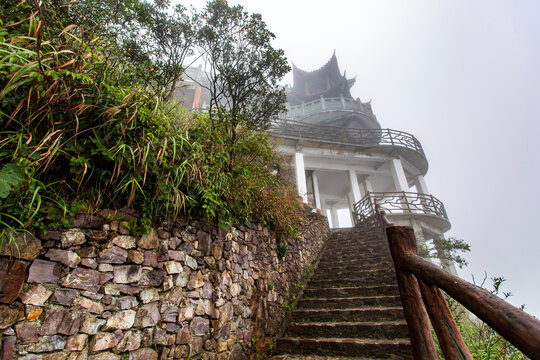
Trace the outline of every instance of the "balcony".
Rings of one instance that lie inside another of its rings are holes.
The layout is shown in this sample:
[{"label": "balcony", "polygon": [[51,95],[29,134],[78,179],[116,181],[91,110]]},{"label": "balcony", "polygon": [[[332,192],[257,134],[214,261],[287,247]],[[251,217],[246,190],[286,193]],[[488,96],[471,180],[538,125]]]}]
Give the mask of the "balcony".
[{"label": "balcony", "polygon": [[428,164],[424,152],[420,143],[413,135],[405,132],[389,129],[367,129],[347,128],[324,125],[315,125],[297,121],[285,119],[276,119],[272,123],[268,131],[270,135],[283,139],[289,139],[299,141],[312,142],[316,146],[323,144],[340,147],[350,147],[356,150],[368,149],[373,152],[377,152],[391,154],[397,153],[403,156],[416,167],[423,174],[427,173]]},{"label": "balcony", "polygon": [[356,100],[340,97],[338,98],[322,98],[310,102],[288,107],[288,111],[287,118],[294,119],[302,119],[321,112],[341,110],[358,112],[364,115],[375,119],[370,103],[363,103]]},{"label": "balcony", "polygon": [[362,227],[372,227],[379,226],[379,216],[377,216],[377,208],[384,213],[390,220],[395,219],[417,219],[428,223],[443,231],[447,231],[450,227],[450,223],[445,209],[443,203],[432,195],[410,192],[370,192],[354,205],[355,219],[355,225]]}]

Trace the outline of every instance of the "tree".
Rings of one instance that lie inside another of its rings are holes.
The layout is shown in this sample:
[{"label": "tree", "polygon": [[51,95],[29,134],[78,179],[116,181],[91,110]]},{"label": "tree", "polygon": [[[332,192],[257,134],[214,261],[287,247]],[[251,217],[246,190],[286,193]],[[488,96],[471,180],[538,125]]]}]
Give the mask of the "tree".
[{"label": "tree", "polygon": [[447,239],[443,237],[437,237],[432,240],[431,244],[426,243],[426,247],[418,247],[418,255],[425,258],[438,259],[442,262],[448,262],[457,264],[461,269],[469,263],[459,254],[461,253],[470,251],[470,247],[464,240],[451,237]]},{"label": "tree", "polygon": [[138,32],[132,34],[126,39],[125,43],[130,59],[137,62],[137,59],[142,59],[141,63],[145,65],[145,72],[150,79],[149,84],[154,90],[163,90],[166,98],[170,98],[177,84],[181,79],[184,72],[184,60],[193,53],[194,36],[191,19],[186,12],[186,8],[180,4],[171,8],[169,1],[154,3],[149,9],[149,19],[140,23],[140,28]]},{"label": "tree", "polygon": [[184,71],[184,61],[193,51],[194,36],[192,28],[192,21],[184,6],[180,5],[172,6],[169,0],[157,0],[150,2],[139,0],[120,1],[116,0],[86,0],[75,2],[68,2],[61,0],[52,0],[49,5],[59,22],[64,25],[73,24],[83,27],[88,35],[102,40],[101,44],[107,44],[107,49],[101,49],[107,62],[127,60],[137,71],[137,77],[144,80],[145,84],[154,91],[164,91],[165,98],[169,98]]},{"label": "tree", "polygon": [[286,100],[285,91],[278,83],[290,69],[282,49],[273,49],[270,41],[276,37],[267,28],[260,14],[247,14],[240,5],[230,7],[226,0],[214,0],[209,2],[203,11],[195,16],[197,27],[197,45],[200,55],[208,66],[208,84],[199,84],[209,90],[211,96],[210,105],[210,115],[213,120],[220,118],[225,110],[232,120],[232,128],[242,122],[252,128],[266,128],[272,119],[285,110],[284,104]]}]

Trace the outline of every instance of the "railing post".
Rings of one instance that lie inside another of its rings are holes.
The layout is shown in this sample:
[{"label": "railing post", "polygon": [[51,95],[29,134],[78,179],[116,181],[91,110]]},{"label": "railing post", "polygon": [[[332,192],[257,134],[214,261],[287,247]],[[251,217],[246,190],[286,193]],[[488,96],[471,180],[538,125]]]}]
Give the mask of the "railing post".
[{"label": "railing post", "polygon": [[419,284],[423,299],[433,327],[436,333],[442,351],[446,360],[447,359],[474,360],[466,344],[463,339],[452,314],[448,304],[440,289],[417,278]]},{"label": "railing post", "polygon": [[405,202],[405,203],[408,213],[412,213],[412,211],[410,205],[409,199],[407,198],[407,194],[404,190],[402,193],[403,194],[403,198]]},{"label": "railing post", "polygon": [[428,360],[439,359],[432,336],[427,312],[422,299],[419,285],[414,275],[404,270],[401,264],[401,257],[416,255],[416,243],[412,229],[405,227],[397,227],[394,226],[386,228],[386,232],[392,257],[396,268],[396,276],[402,301],[405,316],[409,330],[414,359],[430,359]]}]

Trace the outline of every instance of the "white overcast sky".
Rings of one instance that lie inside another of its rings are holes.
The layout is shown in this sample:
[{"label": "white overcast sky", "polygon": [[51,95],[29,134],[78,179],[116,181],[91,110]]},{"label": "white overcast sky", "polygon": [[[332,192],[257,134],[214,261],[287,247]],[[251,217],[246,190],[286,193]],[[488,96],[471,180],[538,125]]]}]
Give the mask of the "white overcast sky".
[{"label": "white overcast sky", "polygon": [[[335,49],[341,70],[358,79],[351,93],[363,101],[372,100],[373,109],[382,127],[412,132],[424,147],[430,165],[426,180],[431,193],[444,202],[453,227],[446,235],[465,239],[472,247],[468,256],[469,266],[458,273],[469,282],[473,274],[478,281],[487,272],[488,276],[503,276],[508,280],[503,290],[513,292],[510,302],[516,305],[526,304],[529,313],[540,318],[540,241],[538,227],[540,220],[540,153],[538,149],[540,136],[540,3],[536,0],[475,0],[422,0],[399,1],[381,0],[335,0],[331,1],[287,0],[229,0],[230,4],[242,4],[247,11],[261,13],[269,28],[276,36],[274,46],[284,49],[288,59],[304,70],[315,70],[328,61]],[[205,1],[181,1],[200,8]],[[284,81],[292,84],[292,76],[288,75]]]}]

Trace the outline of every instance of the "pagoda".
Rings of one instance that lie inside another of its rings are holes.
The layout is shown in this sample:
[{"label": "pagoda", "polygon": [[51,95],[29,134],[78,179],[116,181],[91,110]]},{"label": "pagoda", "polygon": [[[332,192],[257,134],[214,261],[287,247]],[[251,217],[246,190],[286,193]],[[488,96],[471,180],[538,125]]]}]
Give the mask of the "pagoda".
[{"label": "pagoda", "polygon": [[[372,110],[371,103],[352,98],[350,90],[356,81],[340,71],[335,51],[329,61],[316,71],[304,71],[293,64],[293,87],[287,87],[287,113],[273,123],[269,133],[278,140],[278,151],[282,153],[294,175],[299,196],[306,203],[319,210],[328,217],[332,227],[371,226],[380,219],[378,210],[383,210],[392,224],[413,227],[418,244],[423,247],[427,240],[443,236],[451,227],[443,204],[429,192],[424,176],[428,169],[427,159],[420,143],[413,135],[402,131],[382,128]],[[441,265],[449,271],[455,273],[454,263],[441,258]]]},{"label": "pagoda", "polygon": [[335,51],[329,61],[319,69],[310,72],[301,69],[293,64],[293,88],[287,88],[287,118],[315,124],[321,124],[342,127],[347,127],[369,129],[381,129],[372,110],[370,102],[363,103],[358,99],[354,99],[349,91],[355,83],[355,78],[348,79],[345,72],[341,75]]}]

